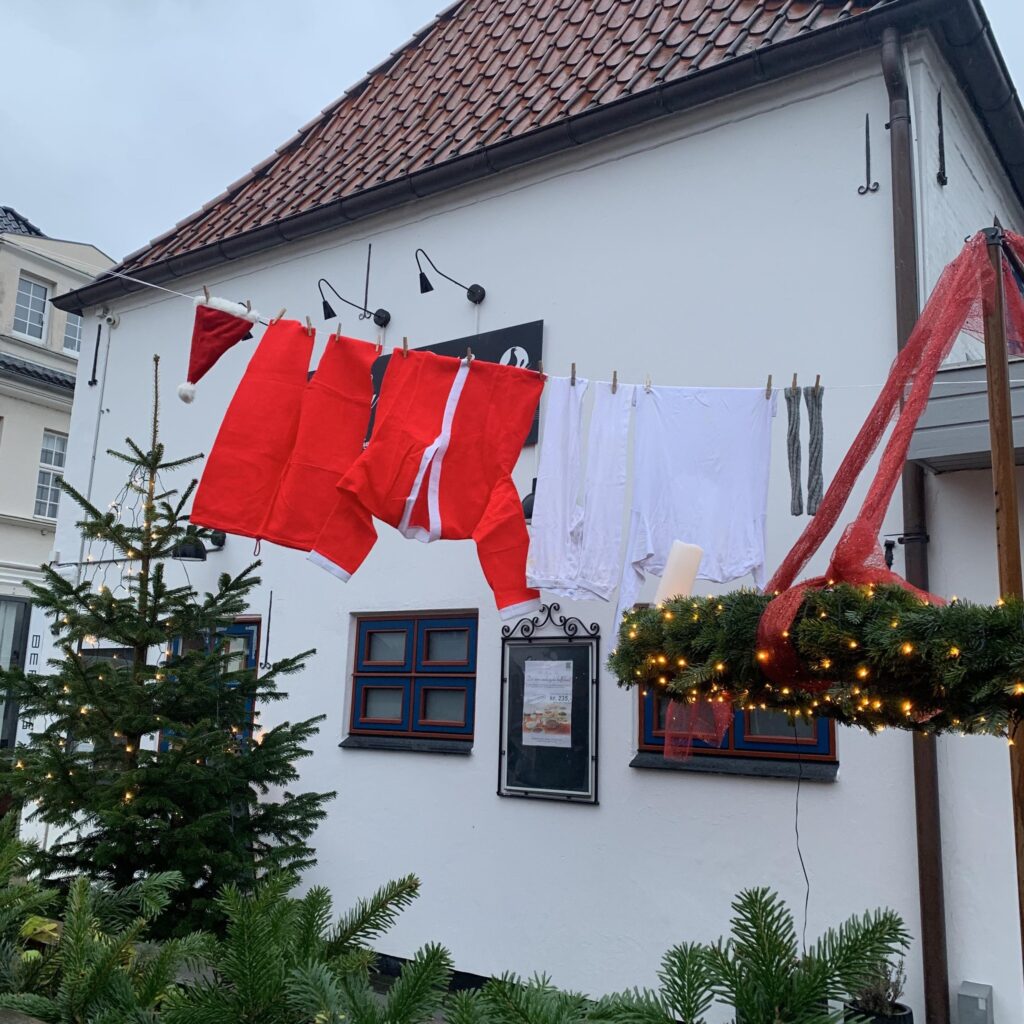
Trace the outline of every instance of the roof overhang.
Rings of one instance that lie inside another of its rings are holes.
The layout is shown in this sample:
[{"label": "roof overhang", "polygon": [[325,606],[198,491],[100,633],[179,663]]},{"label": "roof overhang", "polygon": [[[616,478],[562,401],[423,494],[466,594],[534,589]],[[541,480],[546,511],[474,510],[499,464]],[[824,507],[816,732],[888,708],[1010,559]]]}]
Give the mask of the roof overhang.
[{"label": "roof overhang", "polygon": [[673,114],[879,46],[883,30],[892,26],[905,33],[925,29],[932,33],[979,117],[1019,197],[1024,203],[1024,112],[979,0],[896,0],[892,4],[856,16],[798,38],[756,50],[683,78],[574,116],[528,134],[508,140],[351,196],[136,270],[132,280],[103,274],[90,284],[53,299],[58,309],[76,312],[134,293],[147,284],[167,284],[302,238],[339,227],[367,217],[608,136],[667,115]]}]

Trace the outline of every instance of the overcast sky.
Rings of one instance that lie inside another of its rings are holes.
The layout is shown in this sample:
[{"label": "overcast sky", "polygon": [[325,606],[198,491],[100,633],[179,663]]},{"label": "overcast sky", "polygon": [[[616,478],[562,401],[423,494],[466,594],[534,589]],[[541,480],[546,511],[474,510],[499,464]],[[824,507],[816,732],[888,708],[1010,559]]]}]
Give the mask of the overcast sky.
[{"label": "overcast sky", "polygon": [[[432,18],[446,0],[86,0],[0,0],[5,92],[0,111],[0,204],[14,207],[51,236],[91,241],[116,259],[136,249],[202,205],[251,168]],[[1024,0],[986,0],[986,7],[1015,81],[1024,86]]]}]

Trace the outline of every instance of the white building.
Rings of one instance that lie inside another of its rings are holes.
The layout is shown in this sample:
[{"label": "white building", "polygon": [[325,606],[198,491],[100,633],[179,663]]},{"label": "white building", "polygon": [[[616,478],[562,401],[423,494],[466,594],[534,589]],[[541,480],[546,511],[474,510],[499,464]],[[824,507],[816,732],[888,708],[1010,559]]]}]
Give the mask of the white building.
[{"label": "white building", "polygon": [[[82,316],[52,308],[52,296],[82,285],[113,262],[92,245],[50,238],[10,207],[0,207],[0,667],[27,666],[33,654],[27,648],[29,624],[28,593],[22,581],[39,578],[39,566],[50,558],[60,496],[59,481],[63,473],[78,360],[84,348],[91,369],[91,354]],[[12,707],[6,704],[1,744],[11,743],[16,725]]]},{"label": "white building", "polygon": [[[359,303],[369,242],[373,245],[370,303],[390,310],[386,344],[425,344],[543,320],[544,370],[632,382],[761,387],[822,376],[828,481],[873,401],[908,323],[965,236],[993,222],[1024,228],[1024,119],[977,0],[824,3],[519,3],[461,0],[267,159],[193,216],[124,261],[123,273],[193,295],[201,290],[314,320],[324,344],[318,278]],[[463,972],[548,971],[559,984],[598,993],[653,981],[661,953],[678,940],[709,940],[727,930],[730,897],[743,886],[777,887],[800,914],[805,890],[794,838],[797,767],[791,749],[755,737],[732,756],[698,755],[677,771],[644,746],[643,700],[599,671],[598,804],[496,796],[502,687],[502,628],[470,543],[412,544],[385,527],[366,563],[347,585],[290,551],[263,545],[263,586],[255,603],[271,658],[315,645],[318,655],[275,716],[328,715],[302,776],[306,787],[340,792],[316,838],[320,861],[308,879],[330,885],[341,904],[408,870],[421,875],[425,894],[387,939],[386,952],[406,956],[428,938],[446,942]],[[894,906],[915,934],[907,999],[923,1021],[946,1021],[946,1001],[965,979],[994,986],[996,1021],[1024,1020],[1024,994],[1006,741],[824,731],[801,767],[799,836],[810,879],[809,936],[865,907]],[[191,407],[171,399],[185,371],[193,312],[186,301],[109,275],[56,302],[89,317],[104,306],[121,319],[102,344],[98,388],[81,387],[91,367],[80,365],[67,477],[101,501],[118,489],[121,467],[93,455],[146,425],[141,399],[153,352],[163,356],[164,438],[183,453],[208,449],[252,347],[237,345],[202,382]],[[997,597],[989,475],[976,472],[926,478],[931,588],[987,602]],[[425,727],[415,664],[387,652],[394,632],[424,630],[423,617],[468,632],[468,655],[447,682],[473,699],[436,698],[468,711],[464,728]],[[807,521],[790,515],[784,416],[775,428],[767,536],[770,567],[777,565]],[[455,279],[487,287],[480,306],[430,272],[435,291],[420,294],[413,254],[421,246]],[[914,772],[927,773],[929,753],[913,758],[914,743],[937,747],[941,845],[916,843],[938,823]],[[191,576],[198,586],[251,560],[251,542],[234,537]],[[614,642],[613,605],[563,602],[563,611],[600,626],[602,661]],[[374,324],[337,303],[345,333],[374,339]],[[525,448],[515,478],[523,496],[536,475],[536,447]],[[78,551],[71,515],[61,515],[56,548]],[[900,507],[892,508],[886,533],[903,533]],[[377,679],[393,689],[352,701]],[[848,519],[868,486],[860,481]]]}]

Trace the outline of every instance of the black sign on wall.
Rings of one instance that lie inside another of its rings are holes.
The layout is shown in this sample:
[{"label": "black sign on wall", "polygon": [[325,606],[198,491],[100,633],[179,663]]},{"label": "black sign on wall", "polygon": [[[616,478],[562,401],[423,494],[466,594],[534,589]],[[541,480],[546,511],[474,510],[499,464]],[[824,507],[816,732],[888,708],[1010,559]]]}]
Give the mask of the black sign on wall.
[{"label": "black sign on wall", "polygon": [[[417,351],[429,351],[437,354],[461,358],[465,356],[467,348],[471,349],[474,358],[516,367],[537,370],[543,358],[543,320],[527,323],[486,332],[476,335],[416,347]],[[373,364],[372,373],[374,388],[374,410],[386,368],[392,357],[390,353],[382,356]],[[538,415],[536,415],[525,445],[536,445],[538,436]],[[368,441],[373,430],[374,414],[372,411],[366,437]]]}]

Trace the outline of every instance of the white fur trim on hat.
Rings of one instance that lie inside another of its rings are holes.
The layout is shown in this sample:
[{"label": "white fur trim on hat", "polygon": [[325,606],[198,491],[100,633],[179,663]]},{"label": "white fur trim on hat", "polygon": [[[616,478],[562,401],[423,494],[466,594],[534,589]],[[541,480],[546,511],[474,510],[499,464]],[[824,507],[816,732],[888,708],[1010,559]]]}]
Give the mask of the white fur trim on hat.
[{"label": "white fur trim on hat", "polygon": [[259,318],[259,314],[255,309],[250,310],[244,305],[214,296],[207,299],[203,296],[196,296],[194,302],[196,307],[204,306],[256,323]]},{"label": "white fur trim on hat", "polygon": [[187,404],[193,403],[196,389],[195,385],[189,382],[186,382],[179,385],[177,389],[178,397]]}]

